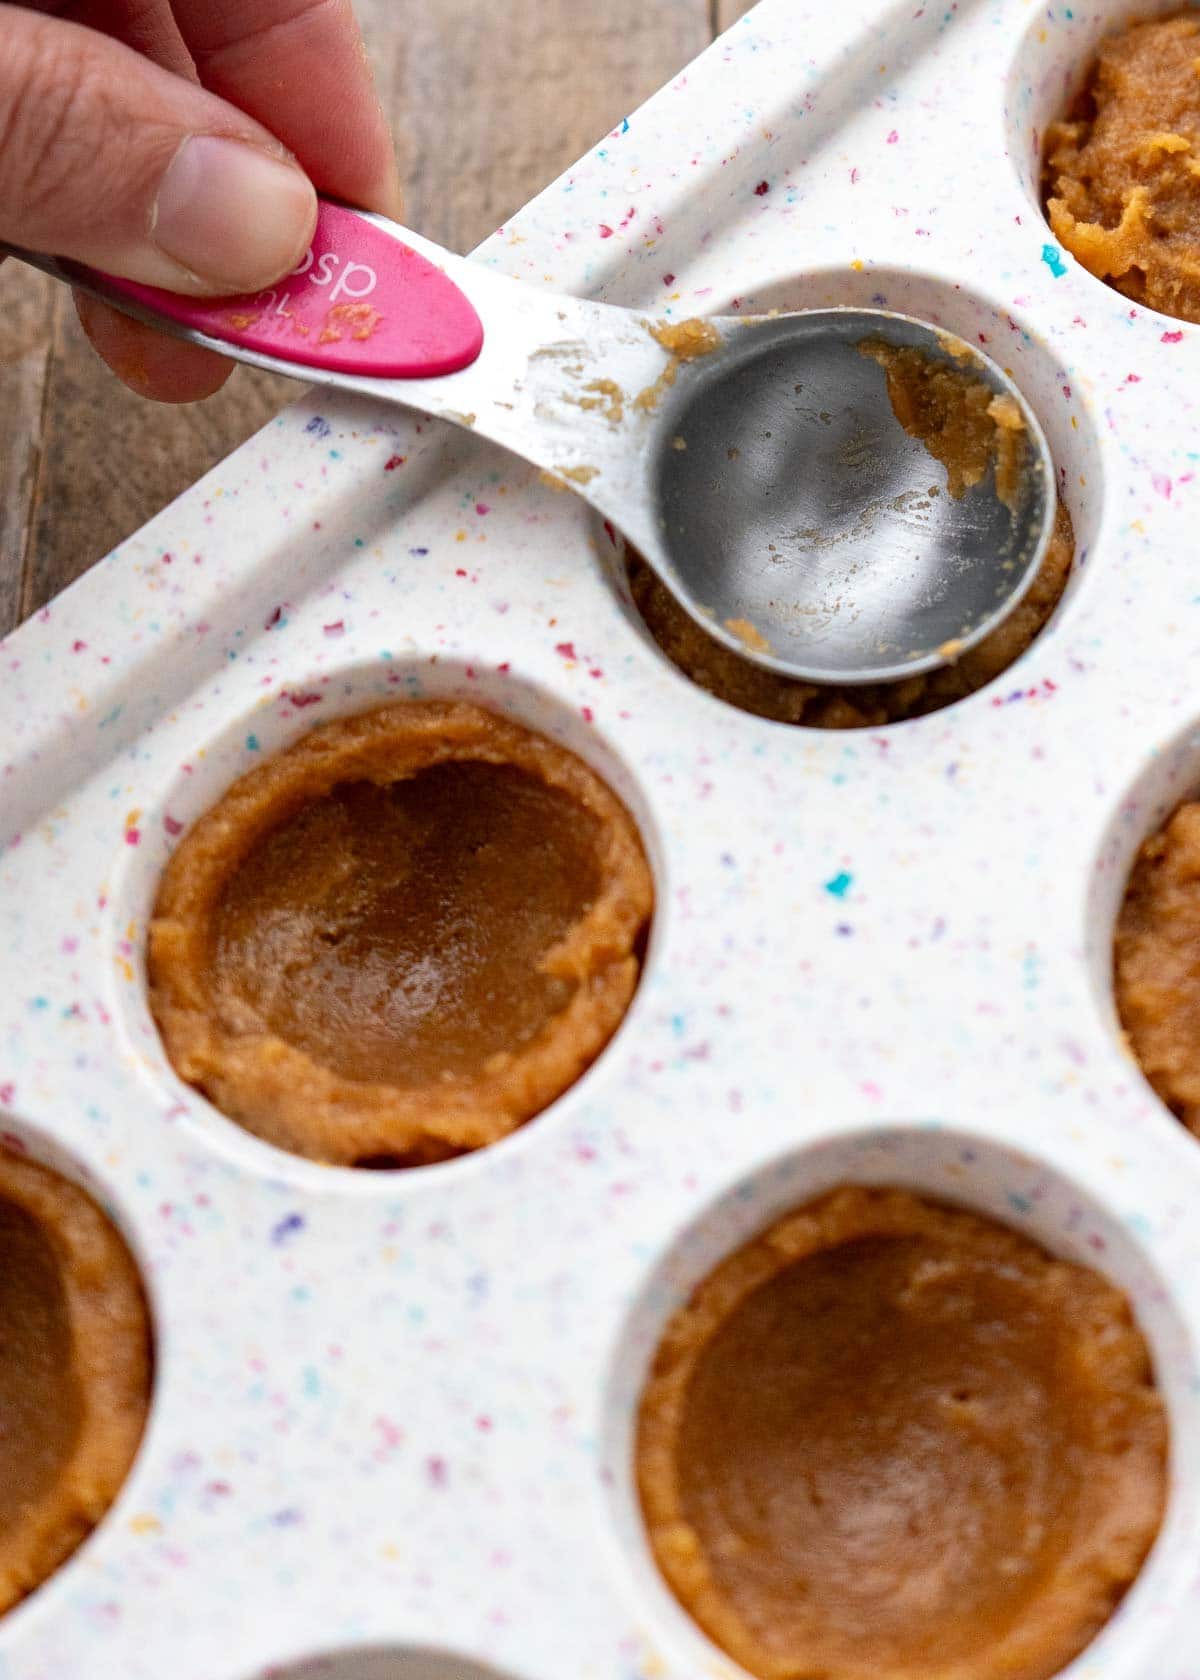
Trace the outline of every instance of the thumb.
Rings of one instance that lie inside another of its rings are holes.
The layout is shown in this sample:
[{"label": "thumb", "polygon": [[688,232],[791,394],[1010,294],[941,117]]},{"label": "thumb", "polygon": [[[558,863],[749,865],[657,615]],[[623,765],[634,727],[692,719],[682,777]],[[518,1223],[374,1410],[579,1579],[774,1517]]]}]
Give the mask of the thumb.
[{"label": "thumb", "polygon": [[0,4],[0,240],[76,260],[136,281],[194,295],[219,295],[253,291],[270,284],[301,261],[315,226],[316,198],[310,182],[272,134],[235,108],[101,33],[10,5]]}]

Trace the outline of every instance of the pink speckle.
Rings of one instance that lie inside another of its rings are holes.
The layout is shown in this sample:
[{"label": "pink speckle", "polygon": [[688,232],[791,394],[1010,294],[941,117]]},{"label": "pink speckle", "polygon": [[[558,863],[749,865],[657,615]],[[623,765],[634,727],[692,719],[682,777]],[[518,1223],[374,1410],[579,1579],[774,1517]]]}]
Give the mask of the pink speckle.
[{"label": "pink speckle", "polygon": [[662,282],[664,286],[671,286],[675,284],[676,276],[673,272],[663,273]]},{"label": "pink speckle", "polygon": [[345,630],[345,625],[344,620],[339,620],[323,625],[323,633],[327,636],[339,636],[343,634]]},{"label": "pink speckle", "polygon": [[614,230],[610,225],[602,223],[599,226],[598,232],[601,239],[610,239],[613,235]]},{"label": "pink speckle", "polygon": [[176,837],[183,833],[184,824],[170,815],[164,812],[163,821],[163,826],[166,833],[172,837]]},{"label": "pink speckle", "polygon": [[1170,499],[1172,492],[1172,482],[1169,476],[1160,473],[1152,474],[1152,482],[1155,492],[1165,499]]},{"label": "pink speckle", "polygon": [[873,1081],[868,1080],[860,1082],[860,1091],[866,1096],[875,1101],[881,1100],[883,1094],[881,1088]]},{"label": "pink speckle", "polygon": [[72,645],[72,652],[77,653],[86,650],[87,646],[86,642],[76,639]]},{"label": "pink speckle", "polygon": [[136,847],[140,842],[141,835],[140,830],[135,827],[126,828],[124,838],[127,845]]},{"label": "pink speckle", "polygon": [[283,614],[282,605],[277,605],[264,624],[264,629],[269,630],[275,627],[281,622]]},{"label": "pink speckle", "polygon": [[1126,377],[1125,384],[1136,384],[1141,382],[1141,376],[1134,373],[1129,373]]},{"label": "pink speckle", "polygon": [[321,695],[310,692],[295,691],[289,692],[284,692],[283,699],[290,702],[296,709],[302,709],[308,706],[319,703],[322,699]]},{"label": "pink speckle", "polygon": [[449,1474],[447,1462],[439,1456],[431,1456],[426,1463],[426,1469],[428,1480],[433,1487],[444,1488],[448,1485]]},{"label": "pink speckle", "polygon": [[555,652],[565,659],[575,661],[577,657],[573,642],[565,641],[555,645]]},{"label": "pink speckle", "polygon": [[394,454],[389,457],[385,463],[384,468],[385,472],[393,472],[405,464],[406,460],[405,456],[398,454]]},{"label": "pink speckle", "polygon": [[488,514],[491,510],[490,505],[483,502],[476,502],[475,509],[476,514],[482,517]]},{"label": "pink speckle", "polygon": [[857,166],[851,168],[849,177],[851,184],[857,184],[860,178],[860,172]]},{"label": "pink speckle", "polygon": [[754,188],[755,195],[761,197],[766,196],[770,190],[770,183],[766,180],[761,180]]},{"label": "pink speckle", "polygon": [[1171,330],[1162,332],[1160,341],[1164,344],[1176,344],[1182,341],[1184,335],[1182,330]]},{"label": "pink speckle", "polygon": [[898,131],[894,129],[886,136],[886,144],[891,145],[898,143],[899,137]]},{"label": "pink speckle", "polygon": [[374,1421],[374,1427],[380,1438],[381,1444],[376,1456],[380,1456],[395,1451],[403,1442],[403,1430],[389,1418],[380,1415]]},{"label": "pink speckle", "polygon": [[592,708],[588,706],[584,706],[580,708],[581,715],[584,721],[589,724],[594,723],[594,713]]},{"label": "pink speckle", "polygon": [[493,1428],[493,1420],[485,1414],[479,1416],[476,1420],[476,1426],[479,1431],[483,1433],[490,1433]]}]

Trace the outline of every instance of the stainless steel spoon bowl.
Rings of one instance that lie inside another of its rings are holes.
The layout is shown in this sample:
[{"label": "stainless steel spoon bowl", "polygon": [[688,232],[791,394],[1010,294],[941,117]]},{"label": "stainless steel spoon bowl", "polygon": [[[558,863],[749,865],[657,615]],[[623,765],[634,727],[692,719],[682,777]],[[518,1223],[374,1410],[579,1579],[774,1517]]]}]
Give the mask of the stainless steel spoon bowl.
[{"label": "stainless steel spoon bowl", "polygon": [[[1046,556],[1055,514],[1054,473],[1041,427],[1014,384],[993,362],[926,323],[885,311],[842,309],[700,323],[657,323],[639,311],[550,294],[452,254],[385,219],[322,202],[313,248],[286,282],[253,298],[199,301],[141,287],[36,253],[13,253],[151,324],[259,367],[364,393],[468,426],[538,465],[600,510],[646,559],[690,616],[711,635],[761,667],[820,684],[888,682],[945,664],[989,634],[1023,596]],[[895,417],[883,369],[859,348],[868,341],[919,349],[930,362],[969,363],[971,377],[1016,404],[1022,424],[1016,494],[1000,500],[993,468],[957,499],[945,493],[946,471]]]}]

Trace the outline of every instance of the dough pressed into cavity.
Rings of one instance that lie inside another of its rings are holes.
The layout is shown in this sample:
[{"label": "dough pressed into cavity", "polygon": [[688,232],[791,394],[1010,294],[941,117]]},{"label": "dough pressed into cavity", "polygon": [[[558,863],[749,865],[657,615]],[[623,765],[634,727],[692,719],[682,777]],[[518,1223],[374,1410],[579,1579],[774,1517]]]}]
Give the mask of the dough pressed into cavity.
[{"label": "dough pressed into cavity", "polygon": [[137,1270],[123,1239],[87,1194],[44,1165],[5,1150],[0,1151],[0,1486],[0,1613],[38,1586],[80,1545],[110,1507],[127,1475],[143,1433],[151,1386],[151,1338],[149,1318]]},{"label": "dough pressed into cavity", "polygon": [[1043,187],[1051,230],[1089,271],[1139,303],[1184,319],[1200,322],[1200,16],[1190,11],[1169,18],[1134,23],[1103,42],[1088,79],[1066,118],[1048,126],[1044,158]]},{"label": "dough pressed into cavity", "polygon": [[1166,1494],[1166,1423],[1145,1343],[1120,1292],[1093,1271],[1052,1257],[1005,1226],[901,1191],[843,1187],[784,1217],[717,1267],[669,1322],[641,1398],[636,1443],[636,1476],[652,1551],[671,1589],[708,1635],[751,1674],[774,1680],[1050,1680],[1096,1636],[1136,1576],[1160,1526]]},{"label": "dough pressed into cavity", "polygon": [[1160,1098],[1195,1135],[1200,1136],[1200,973],[1196,955],[1200,945],[1200,802],[1188,801],[1176,809],[1163,829],[1144,842],[1135,860],[1116,925],[1114,955],[1115,997],[1118,1013],[1135,1058]]},{"label": "dough pressed into cavity", "polygon": [[150,1002],[174,1068],[228,1115],[272,1144],[333,1164],[420,1165],[476,1149],[512,1132],[567,1089],[608,1043],[636,988],[653,896],[650,872],[636,827],[623,804],[578,757],[545,737],[466,702],[405,701],[320,727],[236,783],[186,835],[165,871],[149,932]]},{"label": "dough pressed into cavity", "polygon": [[995,679],[1028,648],[1049,619],[1066,586],[1076,547],[1070,515],[1060,500],[1050,544],[1038,574],[1019,604],[990,634],[951,664],[892,683],[863,686],[817,685],[779,675],[740,657],[695,624],[638,554],[629,553],[628,572],[632,599],[652,636],[669,659],[698,686],[730,704],[771,720],[818,728],[877,727],[930,713],[968,696]]}]

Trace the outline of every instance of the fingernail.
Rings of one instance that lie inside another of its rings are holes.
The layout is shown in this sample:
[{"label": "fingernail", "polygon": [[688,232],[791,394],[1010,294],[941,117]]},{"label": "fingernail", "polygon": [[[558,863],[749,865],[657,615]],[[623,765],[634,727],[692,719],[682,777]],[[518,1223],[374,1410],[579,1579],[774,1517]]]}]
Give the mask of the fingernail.
[{"label": "fingernail", "polygon": [[151,234],[160,251],[216,294],[250,292],[272,283],[302,260],[315,226],[316,198],[312,185],[299,169],[251,145],[225,137],[202,135],[189,137],[176,152],[161,181],[153,215]]}]

